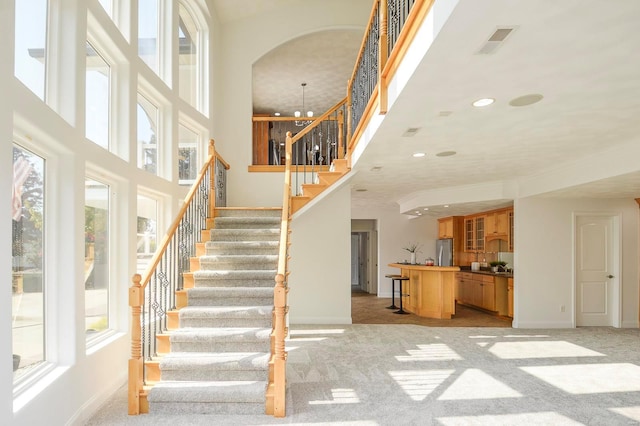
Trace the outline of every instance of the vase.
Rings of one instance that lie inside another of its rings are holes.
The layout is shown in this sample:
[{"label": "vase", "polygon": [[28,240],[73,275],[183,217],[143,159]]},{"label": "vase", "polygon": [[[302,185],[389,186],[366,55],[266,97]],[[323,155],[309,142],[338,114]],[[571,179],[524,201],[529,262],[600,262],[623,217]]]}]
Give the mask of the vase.
[{"label": "vase", "polygon": [[411,257],[410,263],[412,264],[416,264],[416,253],[414,252],[412,252],[410,253]]}]

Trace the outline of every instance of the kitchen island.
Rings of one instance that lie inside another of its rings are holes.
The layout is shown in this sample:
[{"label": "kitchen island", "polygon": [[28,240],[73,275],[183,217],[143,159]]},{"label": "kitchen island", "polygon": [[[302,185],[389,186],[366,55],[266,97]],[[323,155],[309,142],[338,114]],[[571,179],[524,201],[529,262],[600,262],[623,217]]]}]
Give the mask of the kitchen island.
[{"label": "kitchen island", "polygon": [[403,286],[402,293],[403,309],[422,317],[441,319],[450,319],[455,313],[455,274],[461,269],[456,266],[451,267],[429,266],[414,264],[392,263],[390,267],[399,268],[402,275],[410,278]]}]

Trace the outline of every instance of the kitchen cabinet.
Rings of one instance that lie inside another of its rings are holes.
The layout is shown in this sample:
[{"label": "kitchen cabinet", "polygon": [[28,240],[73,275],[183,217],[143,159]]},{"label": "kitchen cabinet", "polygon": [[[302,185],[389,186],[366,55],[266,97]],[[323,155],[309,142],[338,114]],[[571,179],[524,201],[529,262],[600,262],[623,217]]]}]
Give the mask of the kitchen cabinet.
[{"label": "kitchen cabinet", "polygon": [[494,279],[494,277],[490,276],[482,276],[481,286],[482,298],[481,307],[488,310],[492,311],[496,311],[496,289]]},{"label": "kitchen cabinet", "polygon": [[508,310],[508,316],[513,318],[514,309],[513,304],[514,306],[514,279],[512,278],[508,278],[507,288]]},{"label": "kitchen cabinet", "polygon": [[508,213],[506,209],[502,209],[491,212],[485,214],[485,234],[487,238],[501,236],[506,240],[508,232],[509,226],[508,217]]},{"label": "kitchen cabinet", "polygon": [[509,228],[508,237],[508,251],[513,253],[514,249],[514,212],[511,208],[508,212],[508,230]]},{"label": "kitchen cabinet", "polygon": [[464,222],[464,231],[465,235],[464,252],[483,252],[485,248],[485,215],[480,216],[475,216],[465,217]]},{"label": "kitchen cabinet", "polygon": [[456,302],[477,307],[503,315],[507,315],[507,286],[506,278],[474,273],[462,272],[456,274]]},{"label": "kitchen cabinet", "polygon": [[454,229],[453,217],[444,218],[438,219],[438,238],[443,239],[454,238]]},{"label": "kitchen cabinet", "polygon": [[460,255],[463,250],[464,228],[463,222],[465,217],[459,216],[452,216],[450,217],[442,218],[438,219],[438,239],[453,239],[452,248],[453,246],[453,265],[459,265]]},{"label": "kitchen cabinet", "polygon": [[389,267],[400,268],[402,276],[408,276],[409,280],[404,282],[403,287],[404,297],[402,295],[403,309],[419,316],[428,318],[449,319],[455,314],[455,301],[454,297],[455,277],[459,267],[446,267],[399,264],[389,264]]}]

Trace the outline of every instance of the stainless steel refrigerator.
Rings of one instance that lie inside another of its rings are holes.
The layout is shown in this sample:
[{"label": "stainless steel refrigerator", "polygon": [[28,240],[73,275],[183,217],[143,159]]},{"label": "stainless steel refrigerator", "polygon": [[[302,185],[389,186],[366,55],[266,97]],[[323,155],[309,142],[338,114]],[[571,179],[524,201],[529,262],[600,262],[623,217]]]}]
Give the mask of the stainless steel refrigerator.
[{"label": "stainless steel refrigerator", "polygon": [[453,266],[453,239],[440,239],[436,241],[436,266]]}]

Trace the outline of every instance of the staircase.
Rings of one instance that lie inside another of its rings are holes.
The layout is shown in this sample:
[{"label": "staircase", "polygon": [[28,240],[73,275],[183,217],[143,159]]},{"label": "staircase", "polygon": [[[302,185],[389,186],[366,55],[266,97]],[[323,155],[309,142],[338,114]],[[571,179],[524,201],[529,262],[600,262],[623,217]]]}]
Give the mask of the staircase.
[{"label": "staircase", "polygon": [[311,184],[302,184],[302,196],[291,196],[291,214],[295,213],[330,186],[337,181],[350,170],[346,159],[334,159],[329,171],[316,172],[317,177],[316,182]]},{"label": "staircase", "polygon": [[178,292],[177,302],[179,309],[169,313],[169,332],[158,336],[159,357],[147,364],[147,380],[156,383],[148,392],[149,411],[156,413],[249,414],[265,413],[271,346],[274,280],[277,270],[281,215],[281,208],[242,209],[217,207],[209,239],[199,248],[200,256],[192,264],[192,272],[185,275],[185,289]]}]

